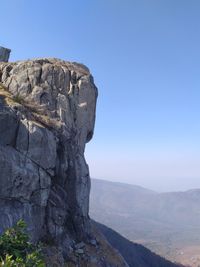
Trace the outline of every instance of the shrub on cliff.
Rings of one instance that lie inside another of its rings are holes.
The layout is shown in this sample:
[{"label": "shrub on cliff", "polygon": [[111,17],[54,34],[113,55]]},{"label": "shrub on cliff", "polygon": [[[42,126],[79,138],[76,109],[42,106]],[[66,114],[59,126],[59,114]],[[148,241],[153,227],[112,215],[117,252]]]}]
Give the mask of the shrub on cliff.
[{"label": "shrub on cliff", "polygon": [[6,230],[0,238],[0,267],[45,267],[45,265],[42,259],[42,258],[39,246],[36,246],[30,243],[29,240],[28,236],[25,231],[26,229],[26,225],[24,221],[20,220],[15,226]]}]

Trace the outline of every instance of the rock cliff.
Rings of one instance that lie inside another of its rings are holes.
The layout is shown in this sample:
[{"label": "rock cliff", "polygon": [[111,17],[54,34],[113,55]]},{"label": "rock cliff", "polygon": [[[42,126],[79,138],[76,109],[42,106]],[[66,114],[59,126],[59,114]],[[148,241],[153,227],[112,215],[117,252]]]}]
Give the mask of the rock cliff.
[{"label": "rock cliff", "polygon": [[[92,225],[88,216],[90,184],[89,169],[84,157],[85,144],[90,141],[93,135],[97,94],[97,89],[88,68],[81,64],[68,62],[56,59],[48,59],[47,58],[10,63],[0,62],[0,191],[0,233],[22,218],[28,223],[28,231],[33,242],[42,241],[46,246],[47,259],[58,257],[54,264],[61,266],[67,261],[71,262],[72,266],[127,266],[123,260],[109,245]],[[48,266],[53,266],[53,260],[49,260]],[[105,250],[112,251],[108,256]]]},{"label": "rock cliff", "polygon": [[8,62],[11,50],[0,46],[0,61],[7,62]]}]

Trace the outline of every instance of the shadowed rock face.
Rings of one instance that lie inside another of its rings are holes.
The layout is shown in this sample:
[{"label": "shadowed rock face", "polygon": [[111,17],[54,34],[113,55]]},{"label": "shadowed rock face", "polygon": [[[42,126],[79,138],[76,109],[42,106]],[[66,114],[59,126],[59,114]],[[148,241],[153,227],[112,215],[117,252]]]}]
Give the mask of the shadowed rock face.
[{"label": "shadowed rock face", "polygon": [[90,224],[88,216],[90,183],[89,171],[84,156],[85,144],[92,138],[94,126],[97,91],[90,73],[86,67],[80,64],[67,62],[55,59],[40,59],[13,63],[0,63],[0,185],[0,233],[23,217],[28,224],[28,229],[34,241],[49,239],[65,248],[66,253],[73,240],[86,239],[90,234]]},{"label": "shadowed rock face", "polygon": [[0,46],[0,63],[1,61],[4,62],[8,62],[11,50]]}]

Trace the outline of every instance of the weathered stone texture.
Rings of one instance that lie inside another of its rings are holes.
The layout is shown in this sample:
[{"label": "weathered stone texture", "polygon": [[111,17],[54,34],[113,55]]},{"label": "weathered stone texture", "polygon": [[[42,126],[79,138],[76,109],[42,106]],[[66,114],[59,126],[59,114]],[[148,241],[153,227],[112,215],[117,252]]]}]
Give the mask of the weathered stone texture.
[{"label": "weathered stone texture", "polygon": [[[4,209],[5,216],[0,216],[0,230],[13,224],[21,217],[28,221],[32,221],[31,226],[37,228],[32,239],[37,240],[50,236],[56,243],[68,242],[69,235],[79,238],[87,238],[89,231],[88,208],[90,185],[89,171],[84,156],[85,144],[91,139],[94,127],[97,92],[93,79],[88,69],[82,65],[54,59],[40,59],[13,63],[0,63],[0,81],[3,86],[0,90],[1,95],[0,122],[0,208]],[[7,89],[10,94],[10,103],[3,94]],[[16,208],[11,206],[14,202],[18,203],[20,212],[16,213]],[[36,216],[38,221],[33,221]]]},{"label": "weathered stone texture", "polygon": [[[55,251],[59,252],[55,256],[58,266],[62,266],[67,259],[74,261],[76,266],[100,266],[126,266],[119,255],[112,261],[120,264],[111,264],[112,260],[106,260],[109,256],[103,256],[108,246],[103,247],[106,241],[101,241],[103,245],[96,245],[94,234],[91,230],[91,223],[88,215],[90,184],[89,169],[84,157],[85,144],[90,141],[93,135],[97,94],[97,89],[88,68],[83,65],[54,59],[45,59],[47,58],[11,63],[0,63],[0,186],[0,233],[6,228],[11,226],[22,218],[27,222],[30,235],[34,243],[41,240],[47,244],[51,244],[51,249],[47,246],[46,255],[52,255]],[[75,244],[86,241],[88,253],[82,246],[78,251]],[[52,257],[47,256],[47,262],[50,258],[48,266],[51,266]]]}]

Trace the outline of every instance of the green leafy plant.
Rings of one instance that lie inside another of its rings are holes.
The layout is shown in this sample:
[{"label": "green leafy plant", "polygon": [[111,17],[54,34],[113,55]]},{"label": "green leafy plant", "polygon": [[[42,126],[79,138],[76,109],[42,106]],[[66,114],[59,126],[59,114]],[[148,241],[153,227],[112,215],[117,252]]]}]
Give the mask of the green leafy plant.
[{"label": "green leafy plant", "polygon": [[45,264],[42,258],[41,251],[41,249],[39,245],[36,246],[30,243],[29,240],[28,236],[26,232],[26,225],[24,221],[20,219],[14,227],[7,229],[0,238],[0,267],[45,267]]}]

